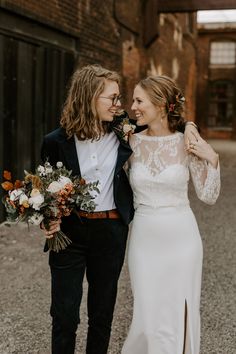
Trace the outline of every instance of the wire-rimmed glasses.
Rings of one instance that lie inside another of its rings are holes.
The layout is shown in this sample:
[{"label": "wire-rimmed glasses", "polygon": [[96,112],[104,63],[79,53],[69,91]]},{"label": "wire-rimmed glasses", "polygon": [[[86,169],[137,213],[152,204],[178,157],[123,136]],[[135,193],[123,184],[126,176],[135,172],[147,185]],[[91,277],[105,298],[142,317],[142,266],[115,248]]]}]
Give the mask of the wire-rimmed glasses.
[{"label": "wire-rimmed glasses", "polygon": [[99,96],[101,98],[110,99],[112,103],[113,106],[116,106],[119,100],[120,101],[122,97],[121,95],[116,95],[111,97]]}]

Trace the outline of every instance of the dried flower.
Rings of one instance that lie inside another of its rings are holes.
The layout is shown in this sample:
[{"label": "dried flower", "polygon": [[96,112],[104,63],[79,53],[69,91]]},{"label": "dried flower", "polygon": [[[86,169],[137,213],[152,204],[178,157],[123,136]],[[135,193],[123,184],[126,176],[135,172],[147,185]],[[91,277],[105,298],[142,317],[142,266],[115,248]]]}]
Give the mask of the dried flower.
[{"label": "dried flower", "polygon": [[58,161],[56,165],[57,168],[62,168],[63,167],[63,163],[60,161]]},{"label": "dried flower", "polygon": [[11,178],[11,172],[10,172],[6,170],[4,170],[3,175],[4,179],[7,179],[5,180],[11,181],[12,176]]},{"label": "dried flower", "polygon": [[2,183],[1,184],[2,188],[7,191],[9,191],[13,189],[14,188],[13,183],[9,182],[10,181],[6,181]]}]

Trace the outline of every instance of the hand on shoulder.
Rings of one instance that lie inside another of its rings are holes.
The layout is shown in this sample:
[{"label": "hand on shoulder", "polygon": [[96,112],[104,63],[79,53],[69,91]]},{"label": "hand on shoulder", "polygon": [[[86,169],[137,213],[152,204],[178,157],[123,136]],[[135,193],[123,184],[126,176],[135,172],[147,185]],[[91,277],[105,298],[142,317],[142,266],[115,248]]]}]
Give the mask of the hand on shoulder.
[{"label": "hand on shoulder", "polygon": [[188,150],[191,154],[192,153],[200,158],[205,160],[211,164],[214,168],[217,168],[219,159],[219,155],[215,152],[211,145],[208,143],[202,138],[201,138],[199,134],[199,137],[197,141],[191,142]]},{"label": "hand on shoulder", "polygon": [[186,150],[189,151],[190,145],[190,143],[198,141],[198,140],[200,136],[197,125],[193,122],[191,121],[187,121],[185,124],[184,137]]}]

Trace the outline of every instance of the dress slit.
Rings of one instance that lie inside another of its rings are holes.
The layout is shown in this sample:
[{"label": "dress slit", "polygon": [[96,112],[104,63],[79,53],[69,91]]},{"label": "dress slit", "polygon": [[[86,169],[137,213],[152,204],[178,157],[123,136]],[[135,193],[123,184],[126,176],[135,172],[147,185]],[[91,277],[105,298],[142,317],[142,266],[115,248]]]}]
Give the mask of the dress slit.
[{"label": "dress slit", "polygon": [[185,299],[184,314],[184,332],[183,347],[183,354],[187,354],[185,350],[186,350],[186,343],[187,327],[187,320],[188,316],[187,307],[187,303]]},{"label": "dress slit", "polygon": [[191,354],[193,353],[192,348],[191,341],[191,337],[189,325],[190,322],[189,315],[187,300],[185,298],[184,313],[184,328],[183,345],[183,349],[182,354]]}]

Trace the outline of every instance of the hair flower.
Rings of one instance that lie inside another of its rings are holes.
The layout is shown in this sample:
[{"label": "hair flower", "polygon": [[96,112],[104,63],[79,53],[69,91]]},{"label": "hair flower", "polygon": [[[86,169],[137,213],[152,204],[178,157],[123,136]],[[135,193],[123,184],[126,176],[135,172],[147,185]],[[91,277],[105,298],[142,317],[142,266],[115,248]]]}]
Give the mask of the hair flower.
[{"label": "hair flower", "polygon": [[169,106],[169,112],[173,112],[175,108],[175,104],[173,103],[172,102]]}]

